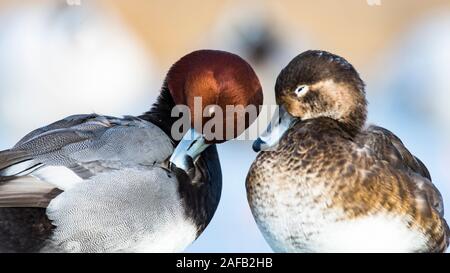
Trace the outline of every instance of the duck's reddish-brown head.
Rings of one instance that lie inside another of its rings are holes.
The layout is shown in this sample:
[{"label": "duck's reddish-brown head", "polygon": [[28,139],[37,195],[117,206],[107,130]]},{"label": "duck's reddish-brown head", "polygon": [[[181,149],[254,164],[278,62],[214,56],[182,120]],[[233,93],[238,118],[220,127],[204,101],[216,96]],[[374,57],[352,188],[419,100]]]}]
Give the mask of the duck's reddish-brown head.
[{"label": "duck's reddish-brown head", "polygon": [[[233,114],[226,110],[232,107],[236,109],[251,108],[248,106],[255,106],[258,115],[259,108],[263,102],[262,88],[256,74],[250,65],[238,55],[218,50],[197,50],[183,57],[171,67],[166,77],[167,85],[175,104],[188,106],[191,113],[191,127],[196,129],[200,133],[204,134],[208,142],[219,143],[237,137],[258,117],[247,112],[236,110]],[[216,115],[222,115],[223,130],[209,130],[207,123]]]},{"label": "duck's reddish-brown head", "polygon": [[189,167],[189,158],[194,159],[209,145],[213,143],[220,143],[237,137],[249,127],[257,117],[259,113],[259,109],[263,102],[262,88],[256,74],[250,65],[240,57],[231,53],[215,50],[198,50],[183,57],[172,66],[166,77],[166,83],[175,104],[187,106],[190,113],[190,128],[178,145],[170,160],[174,164],[186,171]]}]

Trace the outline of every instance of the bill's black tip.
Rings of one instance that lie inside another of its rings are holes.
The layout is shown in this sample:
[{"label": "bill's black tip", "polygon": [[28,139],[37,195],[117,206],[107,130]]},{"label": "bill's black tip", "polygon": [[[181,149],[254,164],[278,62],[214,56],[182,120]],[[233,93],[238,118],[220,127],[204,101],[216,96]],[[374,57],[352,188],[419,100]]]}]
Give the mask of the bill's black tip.
[{"label": "bill's black tip", "polygon": [[261,150],[261,146],[265,143],[259,138],[256,140],[255,140],[252,146],[252,149],[256,152],[260,152]]}]

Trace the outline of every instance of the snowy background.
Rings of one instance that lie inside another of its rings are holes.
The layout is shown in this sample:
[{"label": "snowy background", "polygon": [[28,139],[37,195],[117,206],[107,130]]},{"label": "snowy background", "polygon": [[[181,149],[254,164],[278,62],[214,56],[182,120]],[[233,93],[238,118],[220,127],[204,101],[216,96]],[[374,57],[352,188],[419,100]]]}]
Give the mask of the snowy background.
[{"label": "snowy background", "polygon": [[[138,114],[148,109],[157,95],[163,78],[171,63],[190,51],[201,48],[223,49],[239,54],[253,65],[263,85],[266,105],[274,103],[273,85],[278,72],[289,60],[306,49],[325,49],[343,56],[355,65],[366,82],[369,101],[369,122],[378,124],[395,132],[412,152],[424,161],[432,174],[434,182],[444,196],[446,208],[450,208],[450,110],[450,4],[448,0],[414,0],[381,1],[381,5],[370,5],[364,0],[330,1],[325,0],[311,1],[286,0],[282,1],[205,1],[193,0],[180,2],[156,0],[112,1],[72,1],[24,1],[0,0],[0,150],[8,148],[29,131],[71,114],[95,112],[114,115]],[[259,232],[248,208],[245,191],[245,176],[255,156],[251,148],[251,141],[232,141],[219,146],[224,182],[221,202],[214,218],[204,233],[187,251],[192,252],[267,252],[271,251]]]}]

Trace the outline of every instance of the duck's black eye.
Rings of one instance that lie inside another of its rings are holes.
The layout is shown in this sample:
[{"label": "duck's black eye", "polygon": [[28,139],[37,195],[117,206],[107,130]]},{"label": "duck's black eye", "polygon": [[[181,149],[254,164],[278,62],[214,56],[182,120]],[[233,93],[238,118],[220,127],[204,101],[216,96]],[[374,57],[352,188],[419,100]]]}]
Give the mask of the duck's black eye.
[{"label": "duck's black eye", "polygon": [[309,91],[309,87],[306,85],[301,85],[297,87],[294,92],[295,92],[296,96],[299,97],[303,96],[304,95]]}]

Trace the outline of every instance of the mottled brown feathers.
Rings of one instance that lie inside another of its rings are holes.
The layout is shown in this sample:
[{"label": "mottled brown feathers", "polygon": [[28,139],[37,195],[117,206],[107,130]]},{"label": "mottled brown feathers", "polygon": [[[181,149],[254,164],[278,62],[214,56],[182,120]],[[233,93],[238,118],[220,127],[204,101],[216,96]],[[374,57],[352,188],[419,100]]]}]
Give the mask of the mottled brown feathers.
[{"label": "mottled brown feathers", "polygon": [[[299,122],[284,136],[276,150],[260,153],[250,169],[247,179],[247,190],[250,204],[271,207],[274,202],[279,202],[273,193],[263,188],[289,189],[298,200],[285,200],[286,206],[321,206],[325,215],[329,208],[343,209],[344,215],[339,221],[372,215],[381,212],[404,216],[408,216],[410,226],[420,230],[427,235],[429,248],[423,251],[445,250],[448,243],[447,225],[442,216],[442,199],[438,191],[427,178],[413,171],[416,166],[402,160],[401,153],[386,145],[377,146],[386,136],[373,134],[366,131],[358,137],[357,141],[340,126],[338,122],[328,118],[319,118],[312,120]],[[302,203],[302,198],[306,200],[308,195],[312,201],[308,204]],[[311,192],[315,187],[320,188],[319,192]],[[369,135],[370,141],[365,141],[364,135]]]},{"label": "mottled brown feathers", "polygon": [[[324,51],[306,51],[295,58],[280,72],[275,89],[278,103],[298,120],[281,139],[276,149],[259,153],[248,174],[246,182],[248,200],[256,220],[265,235],[270,237],[274,249],[312,251],[309,247],[317,242],[309,242],[323,227],[324,223],[349,222],[356,219],[373,219],[380,215],[388,219],[402,219],[399,228],[406,228],[405,236],[414,236],[414,244],[409,251],[428,252],[443,252],[449,246],[449,228],[443,216],[443,202],[440,193],[432,183],[430,173],[422,162],[408,151],[399,138],[385,128],[374,126],[364,129],[367,111],[364,84],[356,70],[345,59]],[[293,92],[300,86],[308,86],[303,93]]]}]

